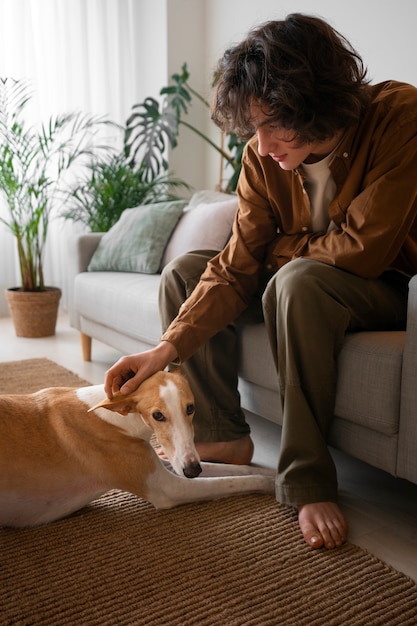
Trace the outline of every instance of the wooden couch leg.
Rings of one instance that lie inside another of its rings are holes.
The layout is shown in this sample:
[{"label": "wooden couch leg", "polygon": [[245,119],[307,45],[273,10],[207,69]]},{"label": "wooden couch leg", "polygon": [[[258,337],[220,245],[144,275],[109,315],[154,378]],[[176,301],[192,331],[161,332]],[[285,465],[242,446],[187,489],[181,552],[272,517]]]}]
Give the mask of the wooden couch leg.
[{"label": "wooden couch leg", "polygon": [[91,361],[92,341],[92,337],[88,336],[83,333],[80,333],[81,344],[83,360],[86,361]]}]

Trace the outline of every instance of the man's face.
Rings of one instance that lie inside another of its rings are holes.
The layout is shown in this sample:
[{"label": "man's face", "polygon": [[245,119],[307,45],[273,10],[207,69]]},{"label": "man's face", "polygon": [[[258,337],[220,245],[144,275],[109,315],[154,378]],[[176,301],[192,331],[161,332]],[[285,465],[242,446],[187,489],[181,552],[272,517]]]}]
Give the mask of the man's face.
[{"label": "man's face", "polygon": [[297,168],[303,161],[312,162],[320,160],[326,156],[331,150],[326,153],[327,146],[323,143],[300,143],[295,131],[285,129],[266,115],[265,110],[259,105],[254,103],[251,108],[252,112],[252,119],[255,131],[258,141],[258,152],[262,157],[270,156],[283,170],[291,170]]}]

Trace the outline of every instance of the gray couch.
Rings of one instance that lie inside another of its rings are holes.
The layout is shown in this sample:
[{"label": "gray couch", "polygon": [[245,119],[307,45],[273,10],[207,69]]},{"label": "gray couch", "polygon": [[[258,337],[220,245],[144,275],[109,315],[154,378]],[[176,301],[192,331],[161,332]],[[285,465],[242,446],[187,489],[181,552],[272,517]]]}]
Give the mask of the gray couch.
[{"label": "gray couch", "polygon": [[[364,332],[347,335],[339,360],[339,373],[335,417],[330,435],[331,445],[393,475],[417,482],[417,275],[410,282],[407,332]],[[77,237],[72,243],[70,270],[74,287],[70,303],[70,324],[80,331],[84,360],[91,360],[92,339],[98,339],[125,354],[148,349],[157,343],[161,333],[158,311],[158,295],[159,275],[133,272],[87,271],[88,264],[101,239],[102,234],[85,234]],[[177,254],[193,249],[221,249],[228,237],[238,200],[212,192],[200,192],[193,197],[173,232],[161,260],[161,267]],[[281,413],[276,374],[263,324],[240,328],[240,392],[244,409],[280,424]]]}]

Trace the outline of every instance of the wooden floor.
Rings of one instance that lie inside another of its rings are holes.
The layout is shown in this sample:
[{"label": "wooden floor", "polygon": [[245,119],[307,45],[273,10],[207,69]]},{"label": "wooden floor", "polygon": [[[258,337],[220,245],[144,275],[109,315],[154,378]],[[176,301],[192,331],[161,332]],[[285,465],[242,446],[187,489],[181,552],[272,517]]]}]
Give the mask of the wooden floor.
[{"label": "wooden floor", "polygon": [[[417,581],[417,485],[394,478],[383,472],[372,468],[341,453],[333,451],[338,470],[341,506],[348,520],[350,529],[349,540],[365,549]],[[16,338],[10,318],[0,318],[1,361],[46,357],[62,365],[94,384],[102,382],[105,370],[121,356],[118,352],[99,342],[93,341],[92,361],[88,363],[82,362],[80,341],[78,332],[70,328],[66,316],[59,316],[56,336],[42,339]],[[279,448],[280,428],[270,422],[248,414],[255,443],[254,462],[269,467],[275,467]]]}]

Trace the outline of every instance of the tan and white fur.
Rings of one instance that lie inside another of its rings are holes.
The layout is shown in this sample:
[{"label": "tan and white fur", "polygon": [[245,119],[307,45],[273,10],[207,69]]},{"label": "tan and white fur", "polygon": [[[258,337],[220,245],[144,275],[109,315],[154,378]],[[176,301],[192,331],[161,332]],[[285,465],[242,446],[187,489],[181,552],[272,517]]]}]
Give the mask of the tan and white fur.
[{"label": "tan and white fur", "polygon": [[[117,393],[112,400],[105,398],[103,385],[74,388],[47,388],[33,394],[0,396],[0,526],[24,527],[47,523],[69,515],[111,489],[127,491],[149,501],[157,508],[168,508],[182,504],[252,492],[274,493],[274,472],[254,467],[201,463],[194,444],[193,426],[194,400],[187,382],[181,372],[157,372],[142,383],[138,390],[127,397]],[[175,472],[167,468],[148,441],[154,431]]]}]

